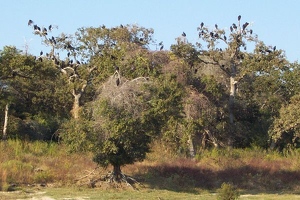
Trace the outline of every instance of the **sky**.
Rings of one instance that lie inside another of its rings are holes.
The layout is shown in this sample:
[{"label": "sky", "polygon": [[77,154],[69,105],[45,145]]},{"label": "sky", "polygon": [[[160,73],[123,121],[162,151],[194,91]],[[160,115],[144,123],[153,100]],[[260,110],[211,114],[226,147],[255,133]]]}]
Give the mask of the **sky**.
[{"label": "sky", "polygon": [[41,50],[48,49],[41,42],[41,38],[33,34],[32,28],[27,25],[29,19],[33,20],[35,24],[41,26],[57,25],[58,29],[53,30],[52,34],[55,36],[63,32],[67,34],[74,34],[78,28],[87,27],[98,27],[104,25],[108,27],[130,24],[136,24],[143,27],[154,29],[154,38],[158,43],[163,41],[165,49],[169,49],[170,45],[176,43],[176,39],[184,32],[186,33],[188,42],[194,44],[199,41],[197,29],[202,21],[207,26],[213,28],[215,24],[228,31],[232,23],[237,23],[237,16],[242,15],[241,23],[248,22],[256,35],[257,34],[259,39],[267,45],[274,46],[285,51],[285,55],[290,62],[294,62],[300,60],[300,19],[299,15],[300,7],[300,0],[294,0],[197,0],[84,0],[0,0],[0,24],[0,51],[7,45],[12,45],[24,51],[26,45],[30,54],[38,55]]}]

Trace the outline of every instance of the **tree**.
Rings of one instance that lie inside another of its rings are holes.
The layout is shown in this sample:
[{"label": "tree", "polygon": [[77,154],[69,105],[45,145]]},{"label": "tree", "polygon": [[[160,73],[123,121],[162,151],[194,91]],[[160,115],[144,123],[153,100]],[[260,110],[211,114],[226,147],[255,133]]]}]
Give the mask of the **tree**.
[{"label": "tree", "polygon": [[141,76],[130,80],[121,77],[120,84],[115,84],[119,77],[115,75],[111,77],[100,87],[97,99],[93,104],[93,114],[94,128],[93,132],[97,137],[98,141],[95,145],[95,161],[99,164],[104,167],[108,166],[109,164],[113,166],[113,172],[107,177],[113,181],[119,181],[126,180],[128,177],[121,173],[121,166],[143,160],[150,149],[149,145],[153,138],[157,137],[164,132],[164,128],[168,127],[168,123],[174,119],[180,117],[182,111],[180,102],[182,97],[177,82],[164,76],[164,80],[158,78]]},{"label": "tree", "polygon": [[3,51],[1,51],[0,63],[1,67],[1,76],[2,88],[0,96],[2,102],[0,105],[4,107],[8,103],[10,111],[8,115],[10,118],[7,131],[11,133],[9,137],[14,137],[18,136],[20,138],[26,137],[30,139],[50,139],[52,135],[58,126],[58,122],[61,118],[66,117],[66,110],[69,106],[69,102],[61,95],[61,91],[57,89],[59,84],[65,85],[59,75],[55,74],[55,69],[52,62],[40,62],[30,55],[23,55],[22,52],[13,47],[5,47]]},{"label": "tree", "polygon": [[[98,27],[79,28],[77,32],[73,35],[68,35],[63,33],[56,37],[50,35],[54,27],[50,25],[52,29],[42,28],[32,22],[30,24],[33,28],[34,34],[40,36],[44,44],[51,47],[50,52],[45,54],[42,51],[39,57],[40,60],[52,60],[55,64],[57,68],[65,77],[69,84],[69,90],[65,92],[70,92],[73,97],[73,104],[71,112],[73,118],[78,119],[80,115],[81,106],[92,100],[95,89],[93,86],[104,80],[114,72],[114,68],[119,65],[122,61],[126,62],[125,52],[134,51],[137,49],[146,48],[152,40],[153,30],[141,27],[128,25],[109,28],[103,25]],[[66,56],[63,60],[57,52],[59,50],[65,52]],[[122,73],[125,75],[126,71],[122,69]],[[130,63],[131,65],[136,63]]]},{"label": "tree", "polygon": [[273,140],[275,145],[271,147],[273,148],[276,146],[281,150],[283,150],[283,148],[289,147],[296,148],[300,146],[300,121],[299,117],[300,113],[300,95],[298,94],[291,98],[290,103],[281,107],[279,115],[274,121],[273,125],[269,131],[270,136],[272,140]]},{"label": "tree", "polygon": [[[247,45],[246,41],[247,42],[257,42],[257,36],[254,35],[252,29],[249,29],[249,22],[242,23],[239,15],[237,24],[233,23],[230,27],[230,33],[226,34],[225,30],[219,28],[217,24],[216,24],[214,29],[211,30],[205,26],[203,21],[198,28],[199,34],[199,38],[206,42],[207,46],[207,51],[203,50],[199,57],[202,62],[206,65],[211,65],[218,68],[214,72],[224,77],[229,89],[229,100],[227,105],[229,126],[229,133],[227,140],[229,146],[232,146],[235,136],[238,131],[236,129],[236,116],[234,116],[234,111],[236,103],[235,98],[236,100],[238,86],[239,82],[243,78],[244,74],[240,73],[242,70],[240,69],[242,65],[241,64],[244,58]],[[203,46],[200,42],[196,44],[201,48],[203,48]],[[218,44],[222,41],[222,45]],[[224,48],[221,48],[223,44]]]},{"label": "tree", "polygon": [[150,125],[147,120],[147,116],[145,115],[145,111],[150,108],[149,101],[151,101],[151,95],[150,91],[146,89],[146,85],[152,83],[145,78],[141,77],[128,81],[123,80],[121,85],[116,85],[114,77],[111,77],[102,87],[97,99],[93,104],[93,118],[95,122],[94,127],[94,131],[98,138],[95,148],[95,156],[94,160],[103,167],[107,167],[109,164],[113,166],[113,172],[109,175],[109,179],[116,182],[125,181],[127,182],[128,177],[121,173],[121,167],[127,164],[131,164],[137,161],[141,161],[145,158],[146,154],[150,150],[149,146],[151,139],[152,130]]}]

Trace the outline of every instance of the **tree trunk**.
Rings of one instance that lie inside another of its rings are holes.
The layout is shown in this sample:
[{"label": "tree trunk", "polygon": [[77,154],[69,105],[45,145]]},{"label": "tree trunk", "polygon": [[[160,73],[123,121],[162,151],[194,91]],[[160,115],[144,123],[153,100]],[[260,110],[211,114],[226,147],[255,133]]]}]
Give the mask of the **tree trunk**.
[{"label": "tree trunk", "polygon": [[8,122],[8,118],[9,104],[7,103],[5,107],[5,113],[4,122],[3,131],[3,135],[2,139],[5,140],[7,139],[7,130]]},{"label": "tree trunk", "polygon": [[231,147],[232,147],[233,143],[233,137],[235,133],[233,132],[235,131],[234,124],[234,108],[235,100],[237,85],[237,81],[235,80],[236,72],[236,65],[234,64],[232,64],[231,68],[230,83],[230,87],[229,104],[229,115],[230,131],[230,135],[228,139],[228,146]]},{"label": "tree trunk", "polygon": [[122,178],[122,174],[121,169],[119,165],[113,165],[113,180],[116,182],[121,182]]},{"label": "tree trunk", "polygon": [[73,107],[72,108],[71,112],[72,116],[74,119],[78,119],[79,118],[80,104],[80,99],[82,95],[85,91],[87,84],[86,82],[85,84],[83,84],[80,91],[78,92],[77,93],[75,89],[73,89],[72,93],[74,97]]},{"label": "tree trunk", "polygon": [[194,158],[195,156],[195,150],[192,138],[191,134],[190,133],[188,141],[189,149],[189,153],[191,158]]},{"label": "tree trunk", "polygon": [[79,118],[80,104],[81,93],[77,94],[74,93],[76,92],[73,93],[74,99],[72,110],[71,112],[72,116],[74,119],[78,119]]}]

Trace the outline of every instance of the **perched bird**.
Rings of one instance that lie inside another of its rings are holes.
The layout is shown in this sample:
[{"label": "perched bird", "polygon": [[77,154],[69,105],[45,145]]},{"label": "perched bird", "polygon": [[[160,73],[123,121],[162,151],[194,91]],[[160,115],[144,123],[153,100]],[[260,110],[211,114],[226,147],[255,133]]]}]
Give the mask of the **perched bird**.
[{"label": "perched bird", "polygon": [[40,54],[40,56],[43,55],[43,51],[41,51]]},{"label": "perched bird", "polygon": [[233,23],[232,26],[234,29],[237,29],[237,27],[235,23]]},{"label": "perched bird", "polygon": [[46,36],[47,34],[47,29],[45,28],[43,28],[43,32]]},{"label": "perched bird", "polygon": [[218,29],[218,25],[216,24],[215,23],[215,28]]},{"label": "perched bird", "polygon": [[117,66],[113,67],[115,68],[116,72],[119,72],[119,67]]},{"label": "perched bird", "polygon": [[224,39],[226,42],[227,38],[224,34]]},{"label": "perched bird", "polygon": [[274,46],[273,49],[274,52],[276,50],[276,46]]},{"label": "perched bird", "polygon": [[160,50],[163,50],[164,46],[162,45],[160,48]]},{"label": "perched bird", "polygon": [[205,23],[201,22],[200,27],[203,28],[204,24]]},{"label": "perched bird", "polygon": [[241,15],[238,16],[238,21],[242,20],[241,19]]},{"label": "perched bird", "polygon": [[31,20],[28,21],[28,26],[31,26],[34,22]]},{"label": "perched bird", "polygon": [[162,41],[158,44],[159,46],[163,45],[163,41]]},{"label": "perched bird", "polygon": [[120,79],[118,77],[116,80],[116,84],[118,87],[120,83]]},{"label": "perched bird", "polygon": [[233,32],[233,28],[234,27],[230,26],[230,31]]},{"label": "perched bird", "polygon": [[68,58],[70,56],[70,52],[68,52],[67,54]]},{"label": "perched bird", "polygon": [[250,28],[250,34],[254,33],[253,32],[252,28],[251,30]]},{"label": "perched bird", "polygon": [[182,34],[183,37],[186,37],[186,33],[184,31]]},{"label": "perched bird", "polygon": [[48,30],[51,31],[52,29],[52,25],[49,25]]},{"label": "perched bird", "polygon": [[243,29],[244,31],[249,24],[247,21],[244,25],[243,23]]}]

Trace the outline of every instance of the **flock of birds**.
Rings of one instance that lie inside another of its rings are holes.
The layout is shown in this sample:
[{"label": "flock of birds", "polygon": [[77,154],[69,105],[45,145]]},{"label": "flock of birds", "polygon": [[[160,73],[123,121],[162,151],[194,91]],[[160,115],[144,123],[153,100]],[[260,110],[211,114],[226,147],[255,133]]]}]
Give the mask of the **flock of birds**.
[{"label": "flock of birds", "polygon": [[[30,19],[28,22],[28,26],[33,26],[34,33],[41,36],[44,36],[51,44],[56,45],[56,40],[53,36],[48,38],[47,36],[49,31],[50,33],[53,29],[53,25],[49,25],[48,28],[44,27],[40,27],[36,24],[34,24],[34,21]],[[227,40],[227,38],[224,33],[222,38],[219,36],[218,31],[218,26],[219,25],[215,24],[215,32],[211,31],[209,32],[207,28],[204,28],[204,24],[202,21],[199,28],[198,27],[199,33],[199,37],[201,37],[207,34],[208,35],[212,38],[221,39],[225,41]],[[60,61],[53,55],[52,54],[52,59],[53,59],[56,65],[60,66],[60,68],[67,66],[73,67],[74,65],[78,67],[81,63],[77,60],[74,64],[72,59],[68,59],[68,63],[63,62],[65,61]],[[246,34],[246,29],[250,23],[246,22],[238,29],[238,27],[234,22],[230,27],[230,31],[233,32],[234,30],[241,30],[242,33]],[[119,86],[120,84],[119,67],[115,66],[115,72],[118,76],[117,80],[116,81],[116,85]],[[72,45],[68,43],[65,45],[65,49],[73,51],[75,48],[71,46]],[[162,40],[158,45],[160,46],[159,51],[163,50],[164,46]],[[42,61],[43,51],[41,51],[38,60]],[[182,32],[181,36],[186,39],[186,33]],[[241,15],[239,15],[238,17],[239,27],[240,25]],[[250,30],[247,30],[251,35],[253,32],[251,28]],[[46,57],[51,58],[51,56],[47,53],[46,52]],[[274,51],[276,50],[276,46],[274,46],[272,50]],[[70,52],[68,52],[67,54],[68,58],[70,56]],[[123,27],[122,24],[121,27]]]}]

